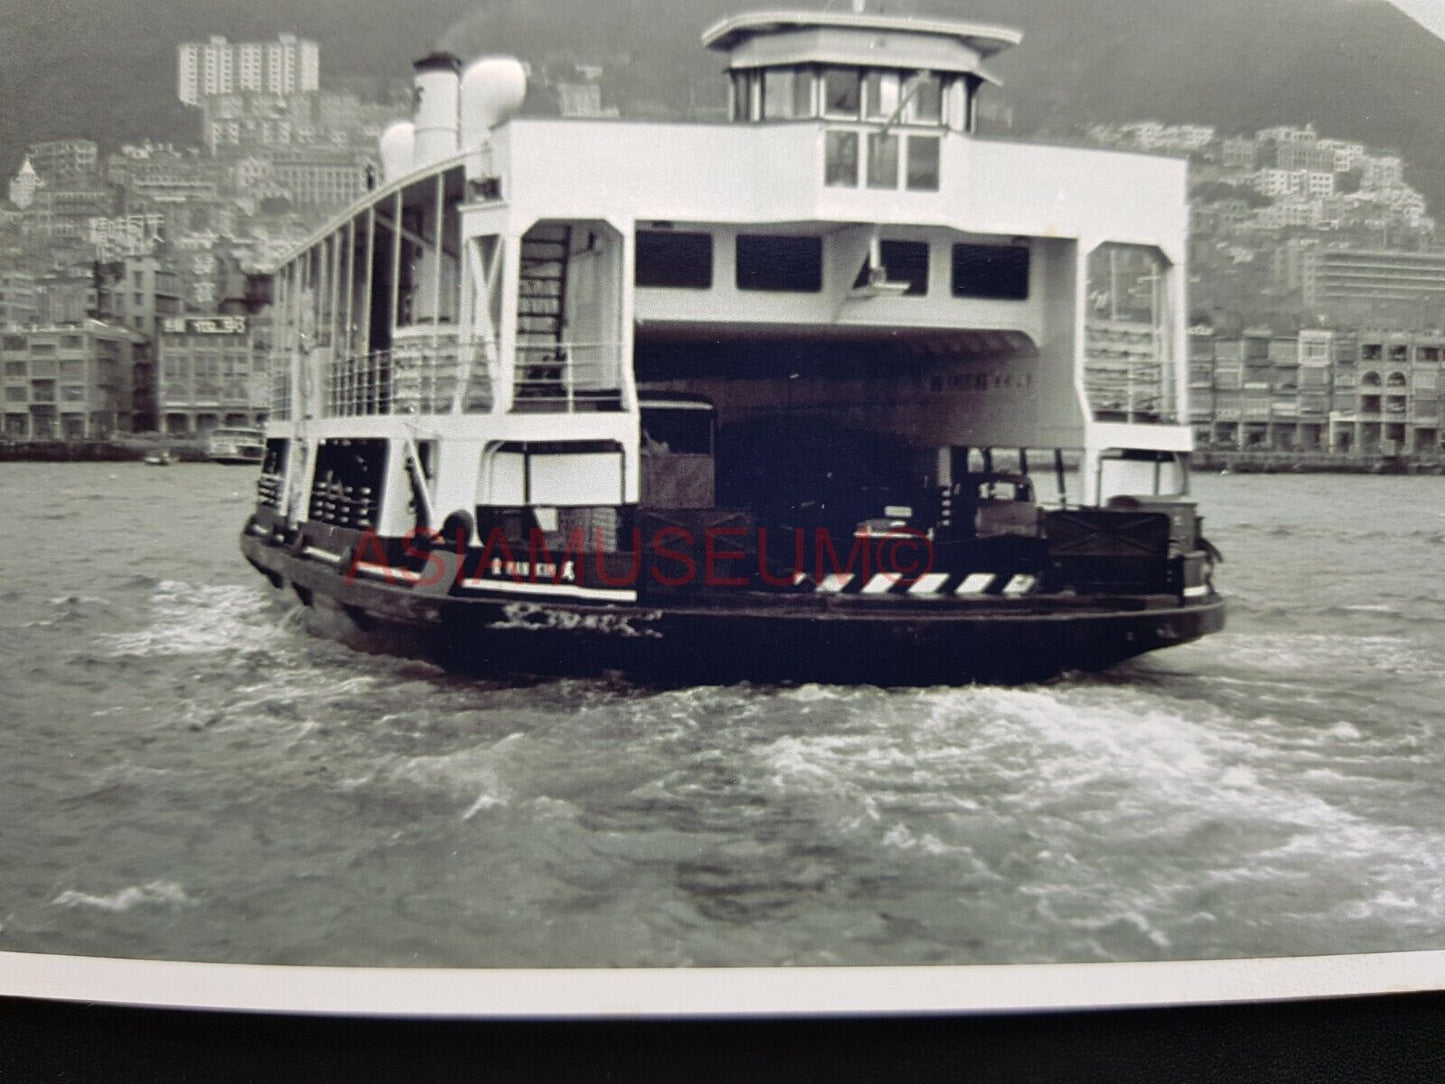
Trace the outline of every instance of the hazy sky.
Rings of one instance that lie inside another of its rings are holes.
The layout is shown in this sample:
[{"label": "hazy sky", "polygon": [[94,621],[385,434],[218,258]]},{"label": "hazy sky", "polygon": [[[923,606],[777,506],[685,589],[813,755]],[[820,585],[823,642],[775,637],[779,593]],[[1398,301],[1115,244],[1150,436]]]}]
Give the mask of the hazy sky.
[{"label": "hazy sky", "polygon": [[1440,37],[1445,40],[1445,0],[1391,0],[1395,5]]}]

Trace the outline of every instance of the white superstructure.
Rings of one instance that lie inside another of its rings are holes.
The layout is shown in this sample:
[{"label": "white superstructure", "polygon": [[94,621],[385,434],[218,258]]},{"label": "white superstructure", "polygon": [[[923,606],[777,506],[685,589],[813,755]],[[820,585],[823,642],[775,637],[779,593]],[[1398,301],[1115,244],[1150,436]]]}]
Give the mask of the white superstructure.
[{"label": "white superstructure", "polygon": [[[1112,493],[1175,493],[1170,455],[1190,450],[1185,393],[1186,164],[1182,159],[979,138],[973,125],[988,58],[1021,40],[1016,31],[945,20],[811,12],[767,12],[723,20],[703,36],[728,62],[732,122],[678,123],[507,117],[520,101],[516,62],[493,60],[460,78],[455,58],[433,56],[418,64],[419,113],[383,137],[384,184],[313,237],[278,273],[273,437],[293,444],[277,503],[293,523],[306,519],[318,442],[369,440],[395,446],[369,527],[396,536],[417,525],[419,496],[435,523],[450,513],[528,506],[552,523],[558,509],[618,509],[644,502],[650,463],[644,408],[649,396],[691,394],[715,405],[719,436],[767,432],[772,421],[803,416],[906,444],[919,478],[945,487],[973,447],[1080,452],[1085,502],[1099,505]],[[716,496],[738,488],[717,461]],[[476,101],[505,103],[478,123]]]}]

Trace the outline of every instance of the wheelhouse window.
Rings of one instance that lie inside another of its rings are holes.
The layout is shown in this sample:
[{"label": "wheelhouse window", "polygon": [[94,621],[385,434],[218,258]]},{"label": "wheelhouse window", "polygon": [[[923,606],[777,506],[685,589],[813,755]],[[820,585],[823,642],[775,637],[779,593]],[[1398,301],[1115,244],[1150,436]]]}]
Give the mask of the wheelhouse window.
[{"label": "wheelhouse window", "polygon": [[864,78],[864,116],[869,119],[887,120],[891,118],[898,108],[900,97],[900,75],[895,72],[871,71]]},{"label": "wheelhouse window", "polygon": [[952,294],[957,297],[998,300],[1026,300],[1029,295],[1029,277],[1030,251],[1028,247],[1017,245],[993,245],[962,243],[952,247]]},{"label": "wheelhouse window", "polygon": [[762,77],[762,113],[764,120],[805,118],[813,115],[812,90],[812,73],[810,69],[778,68],[765,70]]},{"label": "wheelhouse window", "polygon": [[942,110],[943,92],[942,83],[938,76],[928,72],[917,74],[910,82],[910,90],[904,118],[908,122],[922,124],[939,124],[942,120]]},{"label": "wheelhouse window", "polygon": [[824,114],[829,117],[858,119],[861,101],[861,84],[859,70],[851,68],[828,67],[823,71]]},{"label": "wheelhouse window", "polygon": [[635,285],[643,287],[667,287],[705,289],[712,287],[713,269],[713,239],[710,233],[660,231],[637,231],[636,238]]},{"label": "wheelhouse window", "polygon": [[736,285],[739,290],[816,293],[822,290],[822,238],[805,236],[742,234],[736,238]]}]

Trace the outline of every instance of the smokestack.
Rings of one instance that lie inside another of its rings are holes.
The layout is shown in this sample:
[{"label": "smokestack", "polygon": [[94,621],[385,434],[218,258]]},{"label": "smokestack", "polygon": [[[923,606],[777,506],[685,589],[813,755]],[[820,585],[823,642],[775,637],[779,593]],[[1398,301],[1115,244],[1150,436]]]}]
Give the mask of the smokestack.
[{"label": "smokestack", "polygon": [[456,155],[458,151],[460,60],[450,53],[438,52],[414,62],[415,112],[414,123],[415,127],[414,168],[421,169]]}]

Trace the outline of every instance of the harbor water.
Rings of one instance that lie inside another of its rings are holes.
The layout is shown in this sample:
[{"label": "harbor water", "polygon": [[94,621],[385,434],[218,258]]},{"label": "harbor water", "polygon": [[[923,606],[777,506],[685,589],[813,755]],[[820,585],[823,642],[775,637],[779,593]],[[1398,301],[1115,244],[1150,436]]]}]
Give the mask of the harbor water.
[{"label": "harbor water", "polygon": [[1445,948],[1445,478],[1292,475],[1195,478],[1207,533],[1227,558],[1216,578],[1232,601],[1227,632],[1098,674],[1020,688],[735,687],[650,690],[608,678],[534,682],[453,677],[424,662],[361,653],[310,632],[298,604],[274,593],[239,557],[236,538],[252,502],[253,471],[209,465],[17,464],[0,467],[0,950],[238,962],[450,966],[613,966],[985,963],[1209,958]]}]

